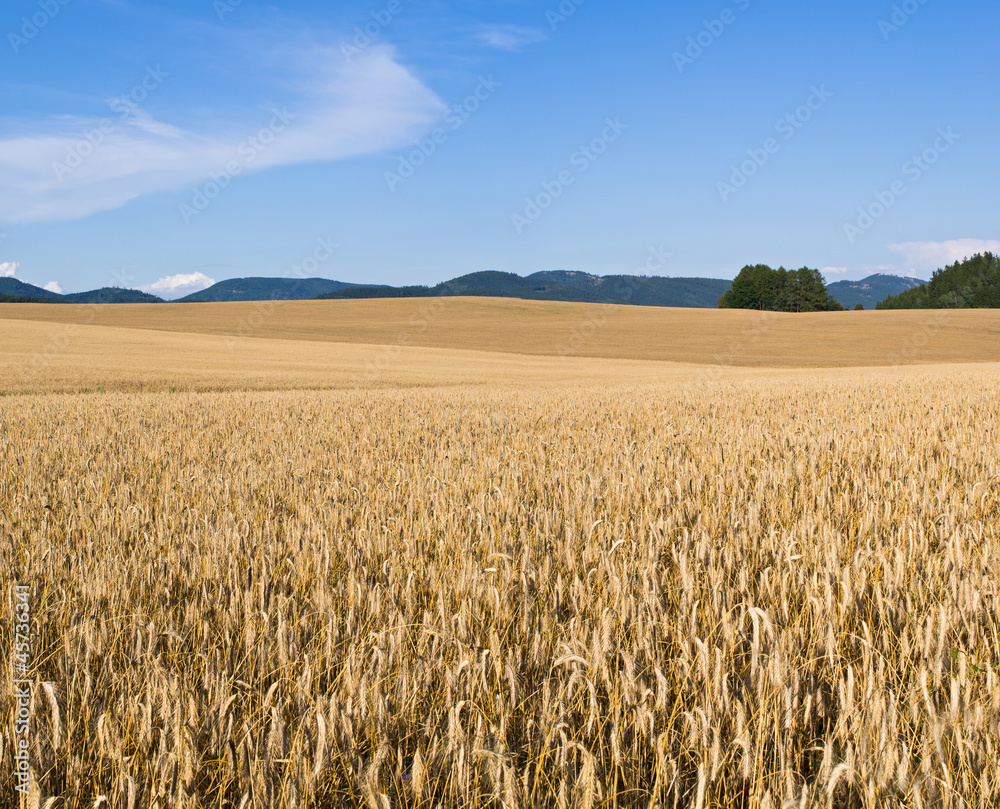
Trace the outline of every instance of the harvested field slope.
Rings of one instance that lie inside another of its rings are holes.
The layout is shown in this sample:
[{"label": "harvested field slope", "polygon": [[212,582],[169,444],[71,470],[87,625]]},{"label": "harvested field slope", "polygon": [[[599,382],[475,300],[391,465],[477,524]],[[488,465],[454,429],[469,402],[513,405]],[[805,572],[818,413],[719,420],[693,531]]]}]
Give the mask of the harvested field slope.
[{"label": "harvested field slope", "polygon": [[[785,379],[790,374],[809,374],[811,369],[752,368],[738,365],[706,366],[675,362],[507,353],[424,347],[263,338],[237,339],[203,334],[101,326],[82,326],[31,321],[0,320],[0,394],[25,394],[103,392],[145,392],[384,388],[498,384],[527,388],[567,383],[582,386],[653,382],[675,379],[691,383],[746,377]],[[907,366],[884,370],[887,382],[907,378]],[[824,371],[830,377],[851,369],[833,368]],[[925,366],[928,370],[956,368],[951,366]]]},{"label": "harvested field slope", "polygon": [[569,355],[756,367],[842,367],[898,364],[996,361],[1000,356],[1000,310],[958,310],[782,314],[727,310],[699,310],[485,299],[450,298],[430,300],[304,301],[272,304],[249,303],[89,306],[21,304],[0,304],[0,318],[217,335],[318,342],[419,346],[536,355]]},{"label": "harvested field slope", "polygon": [[[0,397],[0,541],[13,579],[31,587],[31,762],[41,805],[164,807],[679,807],[958,807],[993,809],[1000,804],[1000,643],[1000,466],[996,455],[998,369],[979,367],[829,372],[751,372],[711,381],[694,371],[657,384],[521,387],[498,384],[415,390]],[[0,794],[13,795],[14,668],[5,654],[0,680]],[[14,649],[13,597],[0,599],[0,650]]]},{"label": "harvested field slope", "polygon": [[[494,383],[528,386],[570,382],[581,385],[652,381],[681,376],[689,379],[695,369],[708,376],[708,369],[696,369],[686,364],[623,360],[608,361],[582,357],[564,358],[445,349],[273,339],[233,340],[220,336],[97,326],[67,326],[63,324],[0,320],[0,394],[327,389],[443,386]],[[740,374],[744,369],[723,369],[716,373]]]}]

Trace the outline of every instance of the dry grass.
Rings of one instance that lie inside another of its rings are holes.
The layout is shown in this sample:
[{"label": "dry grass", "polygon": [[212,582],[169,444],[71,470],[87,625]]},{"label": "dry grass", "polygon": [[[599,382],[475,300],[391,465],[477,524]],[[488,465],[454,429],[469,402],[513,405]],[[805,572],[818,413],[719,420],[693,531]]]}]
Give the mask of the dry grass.
[{"label": "dry grass", "polygon": [[371,345],[257,338],[233,340],[218,336],[95,326],[70,327],[45,323],[0,320],[0,394],[203,391],[375,388],[468,384],[605,384],[616,381],[646,381],[691,375],[691,367],[677,364],[634,361],[607,362],[575,357],[560,358],[388,345]]},{"label": "dry grass", "polygon": [[140,305],[56,305],[0,304],[0,320],[33,320],[45,322],[299,341],[381,345],[409,344],[414,346],[537,355],[572,354],[576,356],[763,367],[853,367],[903,364],[996,361],[1000,355],[1000,312],[993,310],[894,311],[793,314],[533,302],[504,299],[449,298],[432,300],[316,301],[269,303]]},{"label": "dry grass", "polygon": [[[87,395],[21,395],[0,397],[0,552],[31,592],[35,691],[31,738],[40,807],[53,795],[59,807],[656,807],[993,807],[1000,803],[1000,480],[997,365],[825,371],[709,371],[657,363],[538,358],[410,348],[375,366],[387,347],[257,339],[221,359],[212,353],[226,338],[91,326],[36,372],[35,385],[60,390],[103,378],[118,391]],[[11,797],[13,592],[7,587],[0,602],[0,806]],[[15,352],[52,331],[24,322],[3,351],[7,370]],[[177,394],[131,392],[147,374],[152,389],[177,380]],[[236,391],[236,387],[311,386],[341,390]]]}]

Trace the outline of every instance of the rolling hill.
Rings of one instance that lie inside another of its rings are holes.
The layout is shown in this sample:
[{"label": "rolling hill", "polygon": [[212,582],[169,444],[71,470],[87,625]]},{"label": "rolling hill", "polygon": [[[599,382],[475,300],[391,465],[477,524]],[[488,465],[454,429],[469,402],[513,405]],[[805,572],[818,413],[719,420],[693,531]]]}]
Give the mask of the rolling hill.
[{"label": "rolling hill", "polygon": [[36,301],[58,301],[62,296],[31,284],[26,283],[12,277],[0,277],[0,295],[8,296],[23,299],[30,299]]},{"label": "rolling hill", "polygon": [[718,297],[730,287],[731,282],[720,279],[696,278],[676,278],[614,275],[601,276],[569,271],[545,271],[522,277],[513,273],[485,271],[465,275],[433,286],[415,286],[393,287],[360,285],[329,292],[318,296],[323,299],[413,298],[428,297],[492,297],[528,300],[677,307],[682,308],[714,308]]},{"label": "rolling hill", "polygon": [[78,293],[65,294],[58,297],[59,302],[72,303],[94,303],[98,304],[113,303],[166,303],[163,299],[151,294],[137,290],[114,287],[107,287],[99,289]]},{"label": "rolling hill", "polygon": [[355,285],[333,280],[318,278],[277,278],[252,277],[223,280],[208,288],[181,298],[179,302],[221,302],[312,299],[325,293],[331,293]]},{"label": "rolling hill", "polygon": [[[456,296],[510,298],[528,300],[693,308],[715,308],[719,297],[731,287],[731,282],[725,279],[619,275],[601,276],[580,272],[558,270],[537,272],[526,277],[507,272],[487,271],[467,274],[433,286],[393,286],[357,284],[321,278],[304,279],[255,277],[226,280],[176,301],[182,303],[225,302],[247,302],[275,300],[425,298]],[[0,295],[9,302],[26,301],[61,303],[160,303],[162,298],[134,289],[106,288],[78,293],[58,294],[13,278],[0,278]],[[869,309],[888,297],[919,287],[923,282],[917,279],[878,274],[859,281],[841,281],[827,285],[831,296],[850,310],[859,302]]]},{"label": "rolling hill", "polygon": [[[715,308],[719,297],[731,287],[731,281],[708,278],[677,278],[615,275],[602,277],[580,272],[562,271],[543,271],[525,277],[503,272],[481,272],[465,275],[434,286],[407,286],[399,287],[364,285],[351,286],[318,296],[323,299],[407,298],[460,296],[477,297],[508,297],[529,300],[624,304],[689,308]],[[877,274],[858,281],[842,281],[827,285],[830,295],[849,310],[859,303],[872,310],[883,299],[923,284],[919,279],[881,274]]]},{"label": "rolling hill", "polygon": [[[946,322],[929,323],[925,311],[789,313],[715,309],[626,306],[492,298],[451,297],[430,299],[288,301],[263,312],[255,302],[112,306],[0,304],[0,344],[4,345],[8,362],[30,369],[34,340],[25,337],[25,353],[18,354],[5,334],[25,332],[32,320],[43,333],[45,324],[76,323],[97,337],[97,327],[109,330],[107,340],[133,340],[136,358],[115,355],[129,373],[146,374],[145,357],[172,334],[205,335],[215,347],[212,368],[223,367],[239,355],[261,364],[261,373],[269,373],[264,357],[271,345],[285,361],[305,362],[302,345],[309,342],[314,374],[334,367],[349,346],[356,346],[371,375],[383,369],[405,368],[418,349],[459,350],[528,356],[579,357],[612,360],[676,362],[708,366],[808,368],[995,361],[1000,354],[1000,311],[987,309],[953,311]],[[70,355],[60,351],[68,373],[77,365]],[[196,352],[186,355],[194,365],[205,359]],[[214,385],[214,371],[206,371],[205,384]]]},{"label": "rolling hill", "polygon": [[108,287],[84,292],[67,294],[58,294],[11,277],[0,278],[0,295],[8,302],[82,303],[164,303],[162,298],[137,290],[114,287]]}]

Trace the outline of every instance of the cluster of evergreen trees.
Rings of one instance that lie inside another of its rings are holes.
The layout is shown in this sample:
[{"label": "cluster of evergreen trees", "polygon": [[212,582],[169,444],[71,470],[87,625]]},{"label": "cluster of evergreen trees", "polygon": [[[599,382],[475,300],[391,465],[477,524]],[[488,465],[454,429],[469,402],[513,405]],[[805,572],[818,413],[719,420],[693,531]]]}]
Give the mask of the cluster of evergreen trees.
[{"label": "cluster of evergreen trees", "polygon": [[752,309],[789,312],[844,311],[844,307],[829,294],[822,275],[819,271],[805,267],[797,270],[787,270],[781,266],[776,270],[766,265],[746,265],[733,282],[731,288],[718,299],[718,308]]},{"label": "cluster of evergreen trees", "polygon": [[951,308],[1000,308],[1000,257],[987,252],[935,271],[928,283],[888,298],[877,304],[877,309],[928,309]]}]

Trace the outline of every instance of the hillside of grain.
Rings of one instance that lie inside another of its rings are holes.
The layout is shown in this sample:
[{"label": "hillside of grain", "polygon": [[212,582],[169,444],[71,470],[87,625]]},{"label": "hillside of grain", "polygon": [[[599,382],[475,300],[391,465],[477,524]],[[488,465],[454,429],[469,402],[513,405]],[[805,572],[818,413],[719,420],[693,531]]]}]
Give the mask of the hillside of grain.
[{"label": "hillside of grain", "polygon": [[210,335],[236,340],[260,339],[439,348],[545,356],[573,356],[751,367],[850,367],[924,363],[993,362],[1000,358],[1000,312],[993,310],[887,311],[797,314],[726,310],[701,310],[467,298],[403,300],[317,301],[151,305],[80,305],[0,304],[0,321],[33,321],[57,324],[55,335],[86,325]]},{"label": "hillside of grain", "polygon": [[[997,458],[997,366],[704,376],[694,369],[663,379],[580,383],[535,369],[533,381],[457,382],[485,370],[451,355],[446,384],[316,391],[5,396],[0,399],[0,541],[13,580],[30,590],[31,774],[36,805],[151,807],[775,807],[995,807],[1000,799],[1000,592],[1000,465]],[[10,587],[0,602],[0,795],[13,795],[14,596]]]}]

